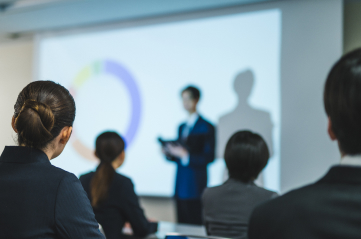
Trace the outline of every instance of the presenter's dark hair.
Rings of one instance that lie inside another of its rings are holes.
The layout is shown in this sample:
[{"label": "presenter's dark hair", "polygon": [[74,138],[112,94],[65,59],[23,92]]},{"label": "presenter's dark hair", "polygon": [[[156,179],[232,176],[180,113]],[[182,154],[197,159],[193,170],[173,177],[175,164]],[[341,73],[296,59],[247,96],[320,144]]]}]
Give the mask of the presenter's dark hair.
[{"label": "presenter's dark hair", "polygon": [[17,131],[17,138],[18,144],[39,149],[43,149],[47,147],[49,142],[59,135],[62,129],[67,126],[72,126],[75,118],[75,103],[73,98],[67,89],[60,85],[51,81],[36,81],[27,85],[19,94],[16,102],[14,106],[14,111],[15,127]]},{"label": "presenter's dark hair", "polygon": [[121,136],[115,132],[104,132],[97,137],[96,142],[96,155],[100,160],[100,164],[97,169],[91,181],[91,203],[94,208],[102,201],[107,198],[107,194],[109,187],[110,183],[111,183],[115,173],[112,163],[124,150],[125,146],[125,143]]},{"label": "presenter's dark hair", "polygon": [[361,48],[358,49],[347,54],[337,61],[330,71],[326,81],[324,92],[324,104],[325,110],[331,122],[333,132],[334,132],[338,140],[341,151],[346,154],[353,155],[361,153]]},{"label": "presenter's dark hair", "polygon": [[193,86],[190,85],[183,89],[181,94],[183,94],[185,92],[189,92],[191,95],[192,99],[197,100],[199,100],[201,95],[200,91],[197,87]]},{"label": "presenter's dark hair", "polygon": [[227,141],[224,157],[229,173],[229,177],[246,182],[255,180],[267,164],[270,156],[268,148],[266,143],[261,136],[255,133],[248,131],[239,131],[232,135],[228,142]]}]

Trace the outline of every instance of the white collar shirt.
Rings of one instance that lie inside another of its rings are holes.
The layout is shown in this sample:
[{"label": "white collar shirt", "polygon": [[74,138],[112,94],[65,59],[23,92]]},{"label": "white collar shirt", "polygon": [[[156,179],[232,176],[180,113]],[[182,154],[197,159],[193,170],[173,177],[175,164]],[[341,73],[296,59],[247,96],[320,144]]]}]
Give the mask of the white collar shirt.
[{"label": "white collar shirt", "polygon": [[[187,138],[190,132],[193,128],[199,118],[199,114],[196,112],[191,114],[186,122],[184,128],[183,126],[182,134],[182,138],[185,139]],[[189,164],[190,158],[189,154],[186,156],[181,158],[181,164],[184,166],[188,166]]]},{"label": "white collar shirt", "polygon": [[187,127],[192,128],[193,128],[199,117],[199,114],[196,112],[195,112],[191,114],[188,119],[186,123]]},{"label": "white collar shirt", "polygon": [[343,166],[352,166],[361,167],[361,155],[347,155],[343,157],[342,156],[340,164]]},{"label": "white collar shirt", "polygon": [[199,116],[197,112],[191,114],[186,122],[182,132],[182,136],[183,138],[187,138],[190,132],[199,118]]}]

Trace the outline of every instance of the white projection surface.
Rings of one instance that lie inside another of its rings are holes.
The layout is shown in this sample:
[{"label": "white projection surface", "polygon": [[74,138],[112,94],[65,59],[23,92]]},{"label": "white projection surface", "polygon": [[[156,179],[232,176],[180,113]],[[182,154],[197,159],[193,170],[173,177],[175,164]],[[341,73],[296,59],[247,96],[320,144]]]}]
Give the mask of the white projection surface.
[{"label": "white projection surface", "polygon": [[[242,113],[242,104],[256,112],[261,111],[269,116],[273,154],[262,176],[263,185],[267,188],[279,191],[280,159],[280,68],[281,12],[278,8],[262,11],[142,26],[86,33],[47,36],[39,37],[38,43],[37,79],[55,81],[69,89],[75,98],[77,110],[73,134],[62,155],[52,161],[53,164],[73,173],[78,176],[94,169],[98,163],[93,156],[96,136],[106,130],[118,131],[128,142],[125,164],[117,170],[132,179],[138,195],[161,196],[172,196],[174,192],[176,165],[165,160],[157,140],[158,135],[168,139],[176,138],[179,124],[186,120],[187,115],[182,106],[180,94],[182,88],[190,84],[198,86],[202,93],[199,109],[200,114],[216,126],[222,117],[234,112],[246,117],[247,112]],[[217,158],[209,167],[209,186],[221,184],[226,174],[223,159]],[[248,96],[237,96],[235,80],[242,71],[253,76],[253,82]],[[224,152],[216,152],[220,158]],[[233,127],[242,129],[242,125]],[[250,121],[258,121],[257,117]]]}]

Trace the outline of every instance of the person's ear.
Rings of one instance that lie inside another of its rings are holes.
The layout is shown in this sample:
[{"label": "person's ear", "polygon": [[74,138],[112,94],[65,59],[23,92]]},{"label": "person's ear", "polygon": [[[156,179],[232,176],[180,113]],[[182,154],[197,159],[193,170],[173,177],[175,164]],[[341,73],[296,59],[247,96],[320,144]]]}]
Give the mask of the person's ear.
[{"label": "person's ear", "polygon": [[337,140],[336,136],[332,128],[332,123],[330,117],[328,117],[328,126],[327,130],[330,138],[331,138],[332,141]]},{"label": "person's ear", "polygon": [[15,133],[19,133],[18,132],[15,126],[15,120],[14,115],[12,118],[11,125],[13,129],[15,132]]},{"label": "person's ear", "polygon": [[198,104],[199,100],[200,99],[194,99],[194,107],[196,108]]},{"label": "person's ear", "polygon": [[123,150],[119,156],[114,160],[113,159],[112,165],[114,169],[116,169],[120,167],[124,162],[125,158],[125,151]]},{"label": "person's ear", "polygon": [[123,150],[121,154],[118,156],[118,161],[117,159],[118,162],[119,167],[118,165],[119,168],[124,162],[125,158],[125,150]]},{"label": "person's ear", "polygon": [[125,157],[125,150],[123,150],[119,157],[121,159],[119,159],[122,165],[124,163]]},{"label": "person's ear", "polygon": [[64,127],[61,132],[60,135],[61,135],[60,142],[60,143],[65,144],[68,142],[72,133],[72,126],[69,127],[69,126],[65,127]]}]

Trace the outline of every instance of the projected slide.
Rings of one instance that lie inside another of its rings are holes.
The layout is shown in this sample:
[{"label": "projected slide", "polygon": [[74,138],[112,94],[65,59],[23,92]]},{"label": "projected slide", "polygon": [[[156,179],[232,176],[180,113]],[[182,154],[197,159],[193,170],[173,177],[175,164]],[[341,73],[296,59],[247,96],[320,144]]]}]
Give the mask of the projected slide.
[{"label": "projected slide", "polygon": [[180,94],[181,89],[190,84],[198,86],[203,93],[199,106],[199,113],[217,127],[217,159],[209,167],[209,185],[221,184],[227,174],[222,157],[225,144],[231,134],[237,130],[250,129],[263,135],[271,149],[272,157],[260,180],[265,187],[279,191],[280,120],[280,66],[281,12],[277,9],[263,11],[230,15],[175,22],[77,34],[40,36],[38,42],[38,70],[37,79],[59,82],[70,90],[76,101],[77,111],[73,135],[63,154],[51,162],[55,165],[78,175],[94,170],[98,162],[94,156],[95,139],[97,135],[106,130],[118,131],[127,141],[126,160],[119,172],[131,178],[138,194],[154,196],[172,196],[174,191],[176,165],[165,160],[157,140],[159,136],[169,139],[176,138],[179,124],[187,120],[187,115],[182,106]]}]

